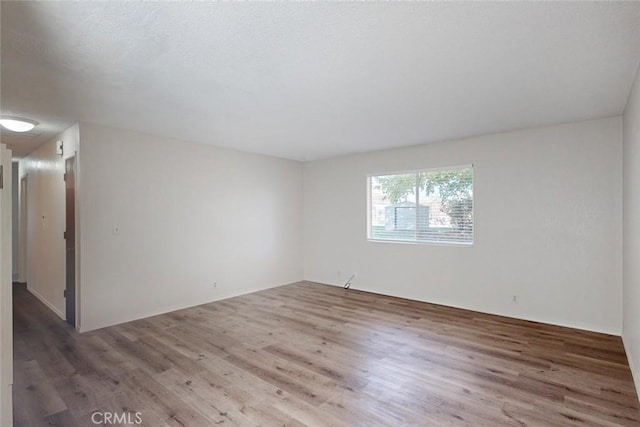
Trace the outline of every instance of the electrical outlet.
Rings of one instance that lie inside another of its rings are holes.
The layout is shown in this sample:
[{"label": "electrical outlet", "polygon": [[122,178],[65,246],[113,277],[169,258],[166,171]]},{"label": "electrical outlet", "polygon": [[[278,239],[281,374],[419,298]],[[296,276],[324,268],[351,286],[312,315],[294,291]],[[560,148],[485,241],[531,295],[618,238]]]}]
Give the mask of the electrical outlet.
[{"label": "electrical outlet", "polygon": [[519,297],[517,295],[513,295],[512,298],[512,303],[514,304],[518,304],[519,302]]},{"label": "electrical outlet", "polygon": [[217,281],[214,281],[213,283],[213,287],[216,288],[217,288]]},{"label": "electrical outlet", "polygon": [[337,272],[337,277],[341,277],[341,272],[339,269]]}]

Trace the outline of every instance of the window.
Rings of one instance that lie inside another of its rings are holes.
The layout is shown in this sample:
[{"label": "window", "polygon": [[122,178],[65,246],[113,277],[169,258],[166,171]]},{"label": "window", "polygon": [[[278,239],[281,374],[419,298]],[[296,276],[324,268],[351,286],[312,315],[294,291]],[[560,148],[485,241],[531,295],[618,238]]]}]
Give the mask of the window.
[{"label": "window", "polygon": [[368,236],[370,240],[407,241],[418,242],[465,244],[473,244],[473,166],[464,166],[385,175],[373,175],[369,177],[369,219]]}]

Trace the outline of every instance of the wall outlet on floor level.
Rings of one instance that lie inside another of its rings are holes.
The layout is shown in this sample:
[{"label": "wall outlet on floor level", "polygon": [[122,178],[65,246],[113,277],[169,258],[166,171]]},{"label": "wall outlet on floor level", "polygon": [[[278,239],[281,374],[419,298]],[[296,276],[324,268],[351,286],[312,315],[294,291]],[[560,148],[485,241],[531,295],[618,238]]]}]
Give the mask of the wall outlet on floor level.
[{"label": "wall outlet on floor level", "polygon": [[213,287],[216,288],[217,288],[217,281],[214,281],[213,283]]},{"label": "wall outlet on floor level", "polygon": [[512,298],[511,302],[514,304],[518,304],[519,302],[519,297],[517,295],[513,295]]}]

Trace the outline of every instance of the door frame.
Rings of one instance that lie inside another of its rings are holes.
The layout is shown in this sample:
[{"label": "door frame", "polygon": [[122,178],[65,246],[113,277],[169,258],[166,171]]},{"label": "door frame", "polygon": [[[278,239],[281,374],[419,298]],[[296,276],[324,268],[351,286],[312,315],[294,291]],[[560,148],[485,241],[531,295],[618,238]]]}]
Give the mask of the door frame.
[{"label": "door frame", "polygon": [[65,294],[65,313],[66,321],[74,327],[77,327],[77,315],[78,311],[77,306],[77,255],[76,210],[77,199],[76,195],[77,191],[77,154],[64,159],[65,165],[64,179],[65,185]]},{"label": "door frame", "polygon": [[28,233],[27,228],[27,212],[28,178],[28,173],[20,177],[19,188],[19,232],[18,243],[19,265],[19,281],[22,283],[28,283],[27,274],[27,237]]}]

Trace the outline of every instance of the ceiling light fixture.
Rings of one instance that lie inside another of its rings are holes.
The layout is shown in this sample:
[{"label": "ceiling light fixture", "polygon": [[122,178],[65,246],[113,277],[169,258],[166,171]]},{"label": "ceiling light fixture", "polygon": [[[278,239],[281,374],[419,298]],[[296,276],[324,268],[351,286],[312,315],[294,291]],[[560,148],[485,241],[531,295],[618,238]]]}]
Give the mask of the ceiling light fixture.
[{"label": "ceiling light fixture", "polygon": [[5,128],[12,131],[17,132],[27,132],[31,130],[38,125],[38,122],[32,120],[16,117],[1,116],[0,119],[0,125]]}]

